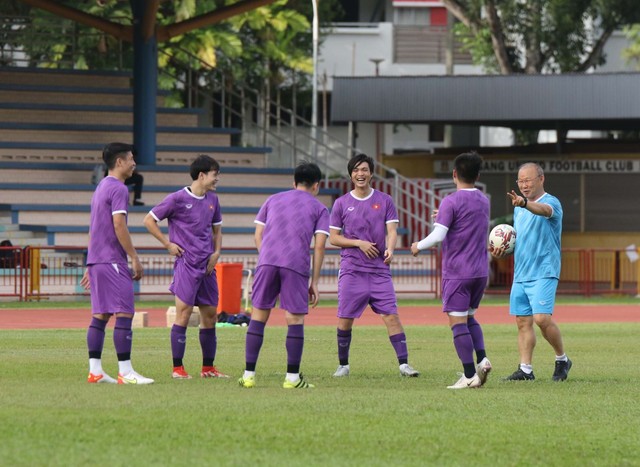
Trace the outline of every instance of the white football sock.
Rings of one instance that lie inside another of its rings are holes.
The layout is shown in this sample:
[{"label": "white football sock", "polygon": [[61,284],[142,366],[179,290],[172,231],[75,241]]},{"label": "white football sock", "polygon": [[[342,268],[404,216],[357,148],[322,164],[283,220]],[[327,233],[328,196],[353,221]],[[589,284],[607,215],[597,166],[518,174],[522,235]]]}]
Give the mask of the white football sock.
[{"label": "white football sock", "polygon": [[288,381],[293,383],[299,381],[300,379],[299,373],[287,373],[286,376],[286,378]]},{"label": "white football sock", "polygon": [[132,372],[133,372],[133,370],[132,365],[130,360],[126,360],[128,361],[120,361],[118,362],[119,368],[119,373],[122,375],[126,375]]},{"label": "white football sock", "polygon": [[90,369],[90,373],[94,374],[95,375],[102,374],[103,372],[102,366],[101,363],[101,359],[91,358],[89,360]]},{"label": "white football sock", "polygon": [[532,365],[528,364],[524,364],[522,363],[520,364],[520,368],[524,373],[529,374],[531,374],[533,371]]}]

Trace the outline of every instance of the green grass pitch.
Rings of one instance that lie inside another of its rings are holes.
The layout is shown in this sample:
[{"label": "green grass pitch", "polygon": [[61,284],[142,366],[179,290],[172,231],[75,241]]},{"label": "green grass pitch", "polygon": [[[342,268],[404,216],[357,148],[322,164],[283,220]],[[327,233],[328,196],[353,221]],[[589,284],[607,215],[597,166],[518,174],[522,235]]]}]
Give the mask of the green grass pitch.
[{"label": "green grass pitch", "polygon": [[[407,326],[410,363],[423,372],[419,378],[401,378],[384,327],[354,327],[350,378],[331,378],[338,362],[334,327],[307,327],[303,364],[304,376],[318,387],[311,390],[282,390],[285,368],[284,327],[268,327],[258,367],[257,388],[239,388],[236,381],[243,369],[245,328],[218,328],[218,367],[233,376],[226,380],[171,380],[169,329],[148,328],[134,330],[133,364],[139,372],[157,380],[150,386],[87,385],[86,330],[0,331],[0,465],[252,465],[364,465],[369,466],[410,465],[638,465],[640,457],[637,346],[640,324],[562,324],[567,351],[575,364],[566,383],[551,383],[554,357],[551,348],[539,336],[534,363],[536,382],[503,382],[499,380],[516,369],[518,361],[515,325],[484,326],[489,355],[494,368],[485,387],[477,390],[447,391],[446,386],[455,382],[460,368],[447,327]],[[201,361],[196,329],[190,328],[185,366],[195,377]],[[105,370],[115,376],[117,365],[112,347],[112,323],[108,329],[103,360]]]}]

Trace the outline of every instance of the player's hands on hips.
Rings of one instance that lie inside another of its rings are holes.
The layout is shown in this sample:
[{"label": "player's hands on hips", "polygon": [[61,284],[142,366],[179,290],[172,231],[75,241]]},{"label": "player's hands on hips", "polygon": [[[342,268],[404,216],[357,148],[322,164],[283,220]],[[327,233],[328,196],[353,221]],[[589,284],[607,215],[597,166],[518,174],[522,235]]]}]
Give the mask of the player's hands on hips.
[{"label": "player's hands on hips", "polygon": [[311,283],[309,287],[309,303],[313,309],[314,308],[315,308],[319,300],[319,294],[317,284],[313,283]]},{"label": "player's hands on hips", "polygon": [[132,276],[133,280],[137,280],[136,281],[141,279],[143,275],[143,268],[141,263],[138,257],[136,255],[136,257],[132,259]]},{"label": "player's hands on hips", "polygon": [[168,251],[171,256],[181,257],[184,252],[184,249],[178,245],[174,243],[170,242],[167,248]]},{"label": "player's hands on hips", "polygon": [[207,264],[207,269],[206,271],[208,275],[212,274],[219,259],[220,255],[220,253],[214,252],[210,257]]},{"label": "player's hands on hips", "polygon": [[368,258],[372,259],[377,257],[380,253],[378,249],[376,248],[375,244],[364,240],[359,240],[358,247]]},{"label": "player's hands on hips", "polygon": [[392,261],[394,254],[393,256],[393,251],[392,251],[388,249],[384,251],[384,263],[386,264],[390,264]]},{"label": "player's hands on hips", "polygon": [[525,202],[523,197],[518,195],[517,194],[514,190],[510,190],[512,191],[507,193],[507,194],[511,201],[513,206],[516,207],[521,207],[523,206]]},{"label": "player's hands on hips", "polygon": [[420,251],[418,248],[418,242],[413,242],[415,243],[412,243],[410,248],[411,250],[411,252],[414,257],[418,256],[418,255]]},{"label": "player's hands on hips", "polygon": [[436,219],[437,215],[439,211],[438,209],[434,209],[431,217],[433,218],[431,219]]},{"label": "player's hands on hips", "polygon": [[82,279],[81,278],[80,284],[85,290],[89,290],[90,288],[90,281],[88,273],[88,269],[89,268],[85,269]]}]

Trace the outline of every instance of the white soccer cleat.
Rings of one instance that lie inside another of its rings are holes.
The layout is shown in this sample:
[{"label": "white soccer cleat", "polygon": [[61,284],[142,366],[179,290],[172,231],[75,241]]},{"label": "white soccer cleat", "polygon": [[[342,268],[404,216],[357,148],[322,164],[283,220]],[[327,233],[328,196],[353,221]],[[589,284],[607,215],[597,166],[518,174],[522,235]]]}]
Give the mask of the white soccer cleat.
[{"label": "white soccer cleat", "polygon": [[471,378],[466,378],[463,374],[459,373],[461,376],[459,380],[453,385],[446,387],[449,389],[458,389],[475,388],[479,388],[482,384],[480,378],[477,373]]},{"label": "white soccer cleat", "polygon": [[477,374],[481,382],[481,386],[485,384],[488,377],[489,372],[492,370],[492,366],[489,360],[485,356],[477,366],[476,369]]},{"label": "white soccer cleat", "polygon": [[154,380],[150,378],[147,378],[141,375],[134,371],[132,371],[126,375],[118,374],[118,384],[132,384],[143,385],[150,384],[154,383]]},{"label": "white soccer cleat", "polygon": [[406,363],[399,366],[399,370],[401,375],[403,376],[410,377],[415,377],[419,376],[420,373],[416,370],[412,368],[409,364]]},{"label": "white soccer cleat", "polygon": [[348,365],[339,365],[337,369],[333,375],[335,377],[342,377],[349,376],[350,372],[350,366]]},{"label": "white soccer cleat", "polygon": [[111,377],[107,374],[103,372],[101,373],[95,374],[90,372],[87,379],[88,383],[95,384],[99,384],[106,383],[111,384],[115,384],[118,382],[113,378]]}]

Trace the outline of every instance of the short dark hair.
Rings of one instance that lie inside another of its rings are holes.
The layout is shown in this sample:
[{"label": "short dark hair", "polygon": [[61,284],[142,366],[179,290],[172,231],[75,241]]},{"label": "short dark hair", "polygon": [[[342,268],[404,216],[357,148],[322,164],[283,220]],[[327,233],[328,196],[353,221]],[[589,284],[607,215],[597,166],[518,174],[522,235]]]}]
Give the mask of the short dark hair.
[{"label": "short dark hair", "polygon": [[482,157],[476,151],[470,151],[472,152],[463,153],[457,156],[454,161],[454,165],[458,178],[465,183],[473,183],[478,179],[483,161]]},{"label": "short dark hair", "polygon": [[314,184],[319,182],[322,178],[322,174],[320,168],[315,163],[311,163],[306,161],[302,161],[295,169],[294,174],[294,179],[295,185],[302,185],[308,188],[312,187]]},{"label": "short dark hair", "polygon": [[118,158],[124,158],[130,151],[135,157],[136,153],[136,149],[133,145],[124,143],[115,142],[106,145],[103,149],[102,158],[108,169],[110,170],[114,168]]},{"label": "short dark hair", "polygon": [[218,172],[220,169],[220,165],[216,160],[211,157],[207,155],[201,154],[196,157],[192,163],[190,167],[190,173],[191,177],[194,181],[198,179],[199,173],[207,173],[213,170]]},{"label": "short dark hair", "polygon": [[374,160],[370,157],[363,153],[360,153],[355,155],[349,160],[347,168],[348,168],[348,174],[350,178],[352,173],[357,166],[363,162],[367,163],[372,174],[374,173],[374,166],[375,168]]}]

